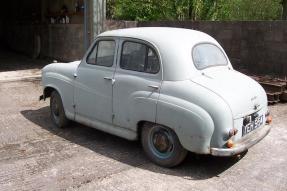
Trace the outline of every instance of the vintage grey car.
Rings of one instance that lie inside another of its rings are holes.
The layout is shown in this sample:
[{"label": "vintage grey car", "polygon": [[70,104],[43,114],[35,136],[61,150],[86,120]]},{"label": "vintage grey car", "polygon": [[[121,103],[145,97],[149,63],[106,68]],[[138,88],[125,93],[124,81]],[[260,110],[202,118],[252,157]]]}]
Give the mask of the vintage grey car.
[{"label": "vintage grey car", "polygon": [[43,68],[42,73],[43,95],[39,98],[44,99],[50,97],[51,119],[59,127],[67,126],[69,120],[75,121],[100,130],[131,140],[141,140],[144,151],[151,160],[161,166],[170,167],[177,165],[183,161],[188,151],[201,154],[210,154],[216,156],[232,156],[242,153],[265,137],[269,133],[271,120],[267,106],[267,99],[265,91],[256,81],[241,73],[234,70],[224,50],[214,38],[202,32],[187,29],[153,27],[149,28],[136,28],[108,31],[99,35],[89,49],[82,60],[69,63],[54,63]]}]

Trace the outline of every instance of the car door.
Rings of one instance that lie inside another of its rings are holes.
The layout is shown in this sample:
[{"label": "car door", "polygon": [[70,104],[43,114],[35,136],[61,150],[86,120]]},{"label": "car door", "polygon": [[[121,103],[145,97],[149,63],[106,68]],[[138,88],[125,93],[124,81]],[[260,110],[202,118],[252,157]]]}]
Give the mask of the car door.
[{"label": "car door", "polygon": [[74,97],[75,109],[75,120],[83,122],[92,121],[98,121],[103,123],[112,124],[112,110],[113,78],[115,71],[116,61],[116,48],[117,44],[115,39],[111,38],[106,38],[104,39],[98,39],[90,50],[85,59],[84,58],[77,71],[77,76],[75,82],[75,93]]},{"label": "car door", "polygon": [[113,89],[113,101],[114,125],[135,130],[137,123],[142,120],[145,121],[155,122],[156,114],[156,106],[159,95],[162,78],[162,74],[161,65],[157,50],[152,45],[146,42],[134,39],[122,39],[119,43],[119,50],[117,67],[115,75],[115,83]]}]

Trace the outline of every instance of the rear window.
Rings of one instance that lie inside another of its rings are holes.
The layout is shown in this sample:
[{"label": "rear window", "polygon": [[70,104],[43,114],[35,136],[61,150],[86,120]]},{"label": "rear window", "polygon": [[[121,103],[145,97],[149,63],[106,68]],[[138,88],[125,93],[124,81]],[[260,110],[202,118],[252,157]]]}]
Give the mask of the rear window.
[{"label": "rear window", "polygon": [[225,55],[220,48],[215,45],[207,43],[201,43],[203,44],[199,44],[194,47],[192,53],[193,61],[197,69],[201,70],[206,68],[208,67],[217,66],[221,66],[229,64]]}]

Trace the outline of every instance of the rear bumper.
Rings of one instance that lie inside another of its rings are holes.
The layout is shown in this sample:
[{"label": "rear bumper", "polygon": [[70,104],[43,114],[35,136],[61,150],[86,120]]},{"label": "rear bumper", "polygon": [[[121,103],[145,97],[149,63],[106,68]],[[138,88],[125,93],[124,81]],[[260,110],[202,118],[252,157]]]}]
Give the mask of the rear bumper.
[{"label": "rear bumper", "polygon": [[269,125],[264,125],[264,126],[259,128],[252,132],[248,135],[240,140],[240,141],[234,144],[236,145],[232,148],[211,148],[210,153],[211,151],[211,155],[218,156],[231,156],[242,153],[243,152],[247,150],[254,145],[260,141],[270,132],[271,128],[271,126]]}]

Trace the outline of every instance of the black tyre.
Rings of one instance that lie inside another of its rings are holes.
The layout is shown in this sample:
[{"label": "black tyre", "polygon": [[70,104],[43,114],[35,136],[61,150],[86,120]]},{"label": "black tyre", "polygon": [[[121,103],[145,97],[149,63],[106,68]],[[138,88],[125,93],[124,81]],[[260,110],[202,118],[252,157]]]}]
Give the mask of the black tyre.
[{"label": "black tyre", "polygon": [[68,124],[69,120],[66,117],[64,109],[61,98],[58,92],[57,91],[53,91],[51,94],[50,101],[50,110],[51,118],[53,122],[56,126],[60,128],[64,128]]},{"label": "black tyre", "polygon": [[143,148],[146,154],[150,159],[150,160],[159,165],[165,167],[173,167],[179,165],[185,158],[187,154],[187,150],[184,149],[181,145],[177,136],[174,131],[169,128],[161,126],[162,125],[153,124],[149,124],[143,126],[141,134],[141,139]]}]

